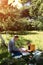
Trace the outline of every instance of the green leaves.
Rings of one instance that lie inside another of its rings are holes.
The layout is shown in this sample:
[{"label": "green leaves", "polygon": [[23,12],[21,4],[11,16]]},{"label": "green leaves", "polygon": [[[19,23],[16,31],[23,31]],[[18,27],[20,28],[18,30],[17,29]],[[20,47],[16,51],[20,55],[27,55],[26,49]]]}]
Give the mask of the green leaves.
[{"label": "green leaves", "polygon": [[[41,0],[32,0],[29,2],[31,2],[30,6],[24,6],[23,4],[23,9],[22,7],[19,11],[16,7],[12,7],[11,5],[6,8],[3,8],[3,12],[1,12],[5,14],[2,14],[2,19],[0,16],[0,29],[3,30],[14,30],[12,31],[17,30],[22,30],[22,31],[27,29],[27,28],[30,24],[29,19],[31,18],[32,20],[33,18],[35,22],[33,23],[36,23],[38,25],[36,21],[35,20],[37,20],[41,22],[43,22],[43,1]],[[19,0],[20,3],[25,4],[29,1],[28,0]],[[32,26],[32,23],[31,24]],[[28,26],[27,27],[27,25],[28,25]]]},{"label": "green leaves", "polygon": [[27,0],[19,0],[19,2],[23,4],[29,1]]}]

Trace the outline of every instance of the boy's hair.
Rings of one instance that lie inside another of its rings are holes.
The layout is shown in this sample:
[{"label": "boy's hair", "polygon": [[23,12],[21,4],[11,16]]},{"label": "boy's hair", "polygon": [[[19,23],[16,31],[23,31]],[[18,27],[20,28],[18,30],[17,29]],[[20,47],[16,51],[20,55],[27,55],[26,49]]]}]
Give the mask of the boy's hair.
[{"label": "boy's hair", "polygon": [[30,44],[31,42],[32,41],[28,41],[27,44]]}]

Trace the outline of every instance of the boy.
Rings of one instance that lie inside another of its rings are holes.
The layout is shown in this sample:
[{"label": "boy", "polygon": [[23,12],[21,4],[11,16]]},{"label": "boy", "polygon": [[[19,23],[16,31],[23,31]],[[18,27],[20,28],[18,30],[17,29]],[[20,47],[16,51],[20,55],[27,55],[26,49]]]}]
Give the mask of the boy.
[{"label": "boy", "polygon": [[35,51],[35,45],[30,43],[30,41],[27,42],[28,48],[28,52],[32,52]]}]

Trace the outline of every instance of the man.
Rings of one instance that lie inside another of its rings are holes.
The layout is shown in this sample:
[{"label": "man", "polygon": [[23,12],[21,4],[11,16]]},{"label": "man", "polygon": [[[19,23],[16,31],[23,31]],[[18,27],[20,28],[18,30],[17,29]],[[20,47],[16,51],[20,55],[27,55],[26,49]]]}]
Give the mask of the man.
[{"label": "man", "polygon": [[15,43],[18,39],[19,38],[16,34],[13,39],[11,39],[8,46],[8,50],[10,53],[14,53],[14,55],[22,55],[22,54],[19,49],[19,48],[16,47]]}]

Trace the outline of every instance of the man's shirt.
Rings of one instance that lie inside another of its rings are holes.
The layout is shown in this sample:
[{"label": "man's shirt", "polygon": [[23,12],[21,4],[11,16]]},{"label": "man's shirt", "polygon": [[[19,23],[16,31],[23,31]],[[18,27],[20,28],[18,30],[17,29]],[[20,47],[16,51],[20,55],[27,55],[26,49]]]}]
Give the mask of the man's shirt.
[{"label": "man's shirt", "polygon": [[14,39],[11,39],[8,46],[8,51],[11,51],[9,52],[13,51],[17,51],[20,50],[16,47]]}]

